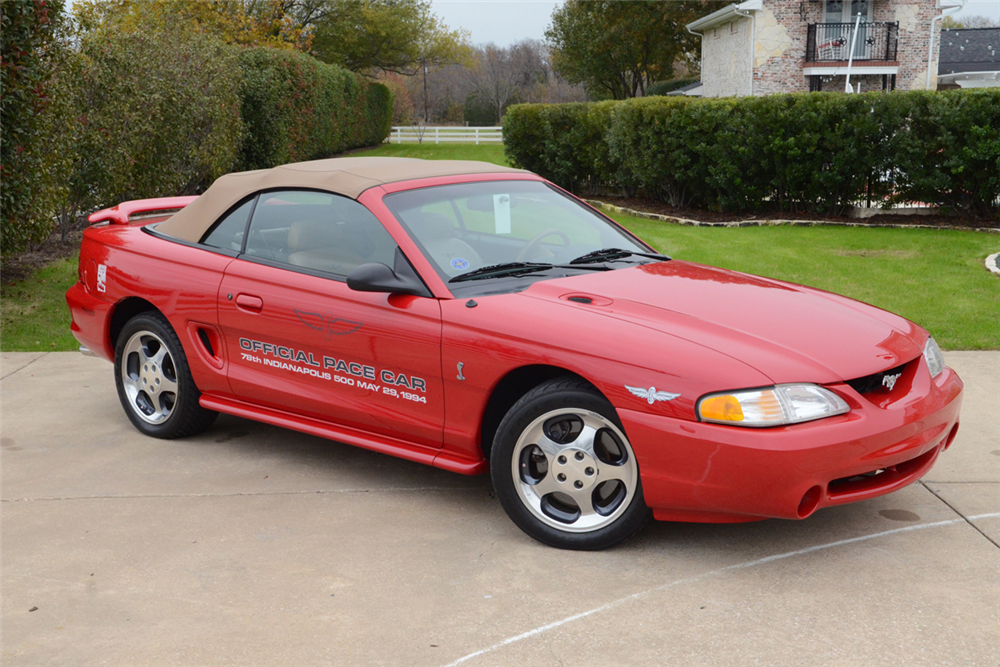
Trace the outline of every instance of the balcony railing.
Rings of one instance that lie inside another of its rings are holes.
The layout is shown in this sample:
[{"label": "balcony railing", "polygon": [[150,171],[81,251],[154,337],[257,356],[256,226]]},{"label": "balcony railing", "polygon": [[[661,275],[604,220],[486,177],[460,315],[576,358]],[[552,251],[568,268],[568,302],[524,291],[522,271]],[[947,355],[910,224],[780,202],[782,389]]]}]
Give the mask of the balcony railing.
[{"label": "balcony railing", "polygon": [[[850,50],[855,23],[822,23],[808,25],[806,52],[806,62],[848,61],[850,57]],[[858,26],[858,32],[855,44],[853,61],[893,61],[897,60],[898,22],[861,22]]]}]

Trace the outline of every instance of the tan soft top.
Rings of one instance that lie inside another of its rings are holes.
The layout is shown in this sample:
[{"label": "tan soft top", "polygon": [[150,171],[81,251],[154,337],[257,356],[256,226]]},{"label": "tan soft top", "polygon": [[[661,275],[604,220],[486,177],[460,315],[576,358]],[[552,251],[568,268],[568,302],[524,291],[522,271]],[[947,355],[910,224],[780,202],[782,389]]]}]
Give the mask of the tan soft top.
[{"label": "tan soft top", "polygon": [[191,242],[198,242],[211,225],[231,207],[246,197],[260,190],[276,188],[316,188],[356,199],[366,190],[383,184],[416,179],[456,175],[500,173],[523,174],[530,172],[483,162],[377,157],[357,157],[353,158],[335,158],[282,165],[271,169],[234,173],[220,177],[198,198],[157,227],[158,232]]}]

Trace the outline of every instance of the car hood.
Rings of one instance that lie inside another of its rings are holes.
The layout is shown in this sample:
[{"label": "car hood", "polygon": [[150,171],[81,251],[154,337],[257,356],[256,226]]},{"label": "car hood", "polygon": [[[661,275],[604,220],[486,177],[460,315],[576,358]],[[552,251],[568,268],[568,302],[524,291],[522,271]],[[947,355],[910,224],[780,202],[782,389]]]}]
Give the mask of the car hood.
[{"label": "car hood", "polygon": [[[861,302],[811,288],[678,260],[629,268],[538,282],[522,293],[526,297],[544,299],[569,308],[581,308],[697,343],[750,365],[776,383],[803,382],[830,383],[862,377],[900,365],[920,355],[928,333],[908,320]],[[591,303],[581,303],[579,299],[591,299]]]}]

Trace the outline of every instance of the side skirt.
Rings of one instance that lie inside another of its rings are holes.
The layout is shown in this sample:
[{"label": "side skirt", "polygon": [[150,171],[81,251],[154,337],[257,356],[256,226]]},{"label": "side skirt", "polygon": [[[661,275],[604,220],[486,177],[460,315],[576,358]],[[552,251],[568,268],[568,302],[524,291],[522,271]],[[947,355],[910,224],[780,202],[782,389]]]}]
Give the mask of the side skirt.
[{"label": "side skirt", "polygon": [[471,475],[485,473],[489,466],[485,460],[473,460],[455,457],[451,454],[409,443],[404,440],[383,436],[306,417],[233,399],[203,394],[199,402],[203,408],[313,435],[462,474]]}]

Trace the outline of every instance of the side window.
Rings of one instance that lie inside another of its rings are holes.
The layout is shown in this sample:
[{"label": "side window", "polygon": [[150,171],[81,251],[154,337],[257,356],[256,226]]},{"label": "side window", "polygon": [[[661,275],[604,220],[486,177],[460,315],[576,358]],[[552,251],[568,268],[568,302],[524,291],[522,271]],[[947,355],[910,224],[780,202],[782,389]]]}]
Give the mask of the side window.
[{"label": "side window", "polygon": [[246,229],[248,219],[255,197],[251,197],[218,221],[201,241],[204,245],[239,252],[242,248],[243,239]]},{"label": "side window", "polygon": [[314,191],[294,190],[283,190],[262,193],[254,210],[246,245],[246,255],[343,276],[362,264],[375,262],[393,266],[396,244],[375,216],[362,205],[348,198]]}]

